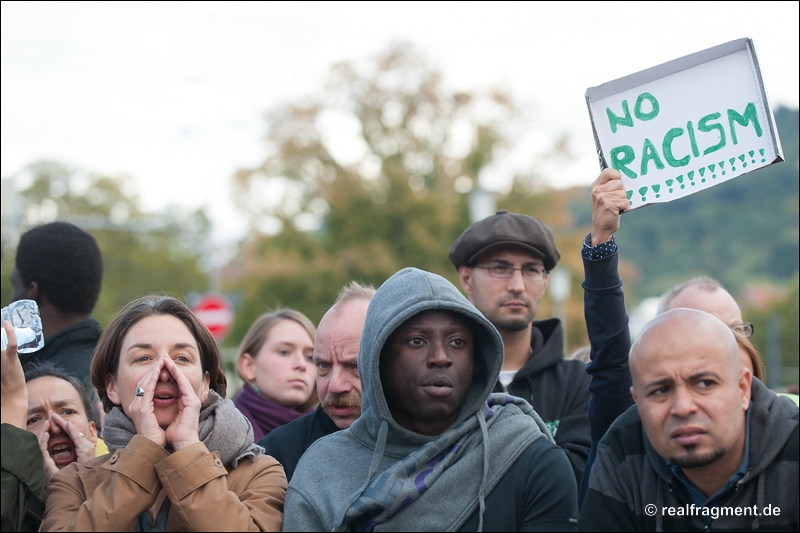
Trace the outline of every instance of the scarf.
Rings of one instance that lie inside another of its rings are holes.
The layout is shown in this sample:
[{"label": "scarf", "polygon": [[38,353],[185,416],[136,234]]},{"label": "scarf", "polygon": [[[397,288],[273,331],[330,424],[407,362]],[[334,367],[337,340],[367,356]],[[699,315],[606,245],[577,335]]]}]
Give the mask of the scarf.
[{"label": "scarf", "polygon": [[233,403],[252,424],[254,435],[254,442],[257,442],[272,430],[293,421],[308,413],[298,411],[293,408],[287,407],[265,398],[252,387],[245,384],[240,392],[233,398]]},{"label": "scarf", "polygon": [[[232,469],[236,469],[240,461],[246,458],[256,461],[263,450],[253,443],[253,430],[248,420],[237,410],[232,401],[223,399],[216,391],[210,390],[207,398],[201,408],[198,426],[198,437],[205,445],[210,452],[219,451],[221,462]],[[103,432],[103,438],[110,451],[125,447],[137,432],[133,422],[119,406],[115,406],[105,417]],[[172,453],[171,447],[167,446],[167,450]]]},{"label": "scarf", "polygon": [[[351,529],[372,532],[376,526],[392,521],[390,529],[407,530],[414,524],[422,524],[421,530],[457,530],[477,507],[480,511],[479,532],[482,528],[485,498],[524,451],[535,441],[541,438],[553,441],[544,424],[526,401],[516,397],[499,393],[490,395],[482,410],[458,425],[451,428],[372,479],[347,509],[343,519],[335,529],[339,531]],[[404,508],[427,493],[429,502],[417,509],[413,517],[397,516]],[[433,485],[446,472],[457,475],[459,484]],[[382,456],[384,443],[378,442],[375,453]],[[448,502],[447,510],[443,510],[440,504],[445,498]],[[477,490],[471,489],[479,478],[481,483]],[[431,520],[420,522],[420,515],[428,516]]]}]

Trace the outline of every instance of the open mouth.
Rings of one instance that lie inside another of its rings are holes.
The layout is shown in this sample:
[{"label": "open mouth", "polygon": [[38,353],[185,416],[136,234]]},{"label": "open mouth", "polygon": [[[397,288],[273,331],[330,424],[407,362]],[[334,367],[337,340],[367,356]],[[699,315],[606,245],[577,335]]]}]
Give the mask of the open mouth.
[{"label": "open mouth", "polygon": [[57,466],[61,466],[72,463],[77,459],[74,451],[74,447],[71,442],[60,442],[51,446],[49,450],[49,454]]},{"label": "open mouth", "polygon": [[170,391],[155,391],[153,398],[153,402],[154,406],[159,407],[166,407],[172,405],[177,402],[178,396],[174,392]]}]

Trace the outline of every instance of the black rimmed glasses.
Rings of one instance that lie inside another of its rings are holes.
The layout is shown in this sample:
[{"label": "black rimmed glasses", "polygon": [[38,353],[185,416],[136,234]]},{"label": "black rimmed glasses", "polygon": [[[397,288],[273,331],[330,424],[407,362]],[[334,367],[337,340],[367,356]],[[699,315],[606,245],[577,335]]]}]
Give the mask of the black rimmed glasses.
[{"label": "black rimmed glasses", "polygon": [[752,323],[746,322],[740,324],[729,326],[733,329],[739,332],[748,338],[752,335],[754,331],[754,327]]},{"label": "black rimmed glasses", "polygon": [[547,278],[548,272],[539,266],[527,266],[516,268],[509,265],[499,264],[491,265],[475,265],[474,268],[479,268],[487,271],[491,277],[508,279],[514,276],[515,271],[519,270],[525,280],[539,282],[543,281]]}]

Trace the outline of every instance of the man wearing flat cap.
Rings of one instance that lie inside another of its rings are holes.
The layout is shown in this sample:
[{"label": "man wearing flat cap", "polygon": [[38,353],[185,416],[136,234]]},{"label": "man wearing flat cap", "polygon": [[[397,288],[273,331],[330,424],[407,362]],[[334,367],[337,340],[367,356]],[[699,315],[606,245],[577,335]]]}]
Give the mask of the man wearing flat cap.
[{"label": "man wearing flat cap", "polygon": [[590,394],[588,387],[590,379],[582,362],[564,359],[564,331],[559,318],[534,320],[542,297],[547,287],[548,275],[561,258],[549,227],[536,217],[499,210],[496,214],[469,226],[449,249],[449,257],[458,270],[461,284],[468,298],[500,332],[504,346],[504,360],[495,392],[503,391],[527,400],[548,426],[556,442],[567,454],[579,486],[590,448],[588,409]]}]

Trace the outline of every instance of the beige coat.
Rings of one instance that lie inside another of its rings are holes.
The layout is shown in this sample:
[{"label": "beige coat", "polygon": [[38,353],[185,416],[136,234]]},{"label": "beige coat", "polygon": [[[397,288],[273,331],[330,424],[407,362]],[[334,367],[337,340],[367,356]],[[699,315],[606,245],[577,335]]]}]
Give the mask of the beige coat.
[{"label": "beige coat", "polygon": [[283,469],[271,456],[262,456],[255,462],[245,458],[235,470],[227,470],[219,458],[218,452],[210,453],[203,443],[198,443],[171,454],[146,437],[135,435],[127,447],[81,465],[73,463],[53,476],[41,531],[132,531],[140,515],[152,507],[160,490],[164,488],[171,503],[166,526],[166,531],[281,531],[287,482]]}]

